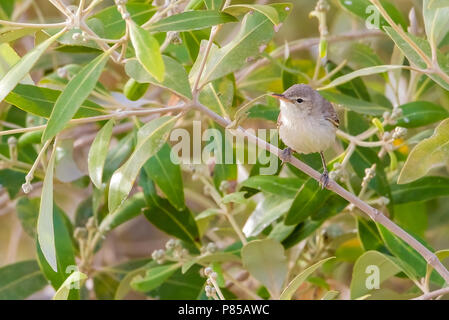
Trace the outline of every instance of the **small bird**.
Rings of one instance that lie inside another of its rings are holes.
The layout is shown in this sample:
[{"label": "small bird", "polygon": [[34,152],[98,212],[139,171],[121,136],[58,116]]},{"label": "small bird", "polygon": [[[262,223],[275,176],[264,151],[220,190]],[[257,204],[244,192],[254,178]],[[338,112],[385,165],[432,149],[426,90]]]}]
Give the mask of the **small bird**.
[{"label": "small bird", "polygon": [[335,141],[336,131],[339,126],[339,118],[331,103],[321,96],[318,92],[308,85],[304,84],[295,84],[281,94],[272,94],[272,96],[280,100],[280,112],[277,123],[280,137],[287,147],[281,152],[280,156],[281,160],[285,162],[290,160],[292,155],[292,151],[305,154],[319,152],[322,160],[323,168],[323,172],[320,179],[322,189],[328,186],[329,178],[326,163],[323,153]]}]

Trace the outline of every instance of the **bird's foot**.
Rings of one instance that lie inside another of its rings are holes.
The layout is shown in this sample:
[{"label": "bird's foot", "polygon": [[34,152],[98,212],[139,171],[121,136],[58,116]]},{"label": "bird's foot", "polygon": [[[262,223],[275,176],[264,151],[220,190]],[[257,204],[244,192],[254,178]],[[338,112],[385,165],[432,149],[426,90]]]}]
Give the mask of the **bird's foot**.
[{"label": "bird's foot", "polygon": [[322,191],[325,188],[327,188],[329,184],[329,175],[327,169],[324,169],[324,170],[320,178],[320,181],[319,181]]},{"label": "bird's foot", "polygon": [[287,147],[280,152],[279,157],[281,159],[282,163],[286,162],[290,162],[290,161],[292,157],[292,149],[288,147]]}]

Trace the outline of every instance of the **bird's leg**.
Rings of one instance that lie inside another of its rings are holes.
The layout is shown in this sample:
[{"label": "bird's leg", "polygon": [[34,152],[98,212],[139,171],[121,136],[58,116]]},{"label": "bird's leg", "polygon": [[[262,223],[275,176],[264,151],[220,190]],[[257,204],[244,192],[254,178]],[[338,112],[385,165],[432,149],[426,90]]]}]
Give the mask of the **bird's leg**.
[{"label": "bird's leg", "polygon": [[279,157],[283,163],[285,162],[289,162],[291,160],[292,154],[292,149],[288,147],[284,149],[279,153]]},{"label": "bird's leg", "polygon": [[327,188],[327,187],[329,183],[329,176],[326,163],[323,152],[320,152],[323,168],[323,172],[320,178],[320,181],[321,189]]}]

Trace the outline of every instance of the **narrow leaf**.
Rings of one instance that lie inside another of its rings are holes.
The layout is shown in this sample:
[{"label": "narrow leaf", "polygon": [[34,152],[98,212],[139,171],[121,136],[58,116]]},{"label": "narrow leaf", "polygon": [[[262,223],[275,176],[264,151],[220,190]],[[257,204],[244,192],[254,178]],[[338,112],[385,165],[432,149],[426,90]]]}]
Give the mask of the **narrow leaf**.
[{"label": "narrow leaf", "polygon": [[44,288],[47,284],[47,282],[39,268],[38,263],[34,260],[27,260],[4,266],[0,268],[0,300],[22,300],[34,293]]},{"label": "narrow leaf", "polygon": [[20,61],[16,63],[0,81],[0,102],[4,100],[5,98],[15,87],[29,72],[41,56],[48,48],[51,44],[57,40],[65,31],[64,29],[39,45],[32,50],[27,53]]},{"label": "narrow leaf", "polygon": [[55,239],[53,221],[53,181],[54,169],[56,154],[56,147],[54,147],[47,168],[43,184],[42,191],[37,228],[38,239],[40,247],[45,258],[53,270],[57,273],[57,265],[56,254]]},{"label": "narrow leaf", "polygon": [[164,62],[162,58],[158,41],[147,31],[142,28],[134,23],[130,23],[130,37],[136,53],[137,58],[147,72],[152,76],[159,82],[163,82],[165,74]]},{"label": "narrow leaf", "polygon": [[[234,17],[228,13],[212,10],[207,10],[205,11],[188,11],[170,16],[150,25],[148,29],[150,31],[164,32],[173,31],[183,31],[198,30],[221,24],[239,21]],[[276,10],[273,9],[277,13]]]},{"label": "narrow leaf", "polygon": [[46,141],[52,138],[63,129],[69,120],[72,119],[80,107],[90,94],[95,87],[106,63],[108,59],[110,52],[107,52],[99,56],[84,67],[81,70],[68,84],[65,89],[58,98],[53,109],[42,138],[42,141]]},{"label": "narrow leaf", "polygon": [[178,95],[184,98],[191,99],[192,97],[191,89],[186,71],[182,65],[174,59],[167,56],[162,56],[165,67],[165,73],[164,80],[161,82],[157,80],[149,73],[148,73],[138,61],[134,59],[128,61],[125,66],[125,70],[128,76],[140,83],[151,83],[168,89]]},{"label": "narrow leaf", "polygon": [[101,189],[104,164],[106,159],[109,145],[112,134],[112,131],[115,120],[113,118],[106,123],[98,133],[89,151],[88,158],[88,167],[89,175],[94,185],[99,189]]},{"label": "narrow leaf", "polygon": [[224,11],[234,15],[238,15],[251,11],[256,11],[266,16],[274,25],[278,25],[280,22],[279,15],[276,9],[271,6],[267,5],[253,4],[235,4],[237,5],[232,5],[225,8]]},{"label": "narrow leaf", "polygon": [[162,284],[180,268],[180,263],[175,263],[177,264],[172,264],[150,268],[143,277],[139,275],[135,277],[131,283],[131,285],[134,289],[139,291],[146,292],[150,291],[158,287]]},{"label": "narrow leaf", "polygon": [[398,184],[402,184],[409,183],[422,177],[432,168],[438,165],[445,165],[449,164],[449,119],[445,119],[435,130],[435,133],[429,138],[422,141],[411,151],[403,168],[402,169],[398,179]]},{"label": "narrow leaf", "polygon": [[367,76],[382,73],[393,70],[402,69],[407,67],[400,65],[379,65],[381,66],[376,66],[364,68],[360,69],[348,74],[346,74],[334,80],[328,84],[318,89],[320,90],[326,90],[340,85],[362,76]]},{"label": "narrow leaf", "polygon": [[59,289],[58,289],[53,297],[53,300],[67,300],[69,297],[70,290],[73,288],[81,288],[82,284],[87,279],[87,275],[78,271],[76,271],[70,274],[70,275],[64,282]]},{"label": "narrow leaf", "polygon": [[182,211],[185,207],[185,204],[182,175],[180,166],[172,161],[171,149],[169,145],[165,144],[158,152],[147,161],[143,167],[148,177],[150,177],[159,187],[173,206]]},{"label": "narrow leaf", "polygon": [[330,260],[336,258],[334,257],[330,257],[320,261],[309,267],[296,276],[288,285],[284,290],[281,295],[280,298],[282,300],[290,300],[294,294],[304,281],[306,281],[308,277],[326,262]]},{"label": "narrow leaf", "polygon": [[109,211],[113,212],[116,208],[120,206],[131,190],[135,180],[140,170],[147,160],[159,151],[165,142],[171,129],[174,125],[174,123],[177,118],[169,116],[165,116],[151,121],[139,129],[136,148],[125,163],[118,169],[115,172],[111,178],[109,189],[108,201]]}]

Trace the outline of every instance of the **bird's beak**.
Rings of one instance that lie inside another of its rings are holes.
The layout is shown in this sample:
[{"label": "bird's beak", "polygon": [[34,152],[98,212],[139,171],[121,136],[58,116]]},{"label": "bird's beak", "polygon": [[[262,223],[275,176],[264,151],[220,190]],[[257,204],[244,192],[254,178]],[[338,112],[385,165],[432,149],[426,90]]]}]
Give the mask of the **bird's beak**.
[{"label": "bird's beak", "polygon": [[271,95],[271,96],[279,100],[282,100],[286,102],[290,102],[289,99],[288,99],[282,94],[278,94],[274,93],[272,94]]}]

